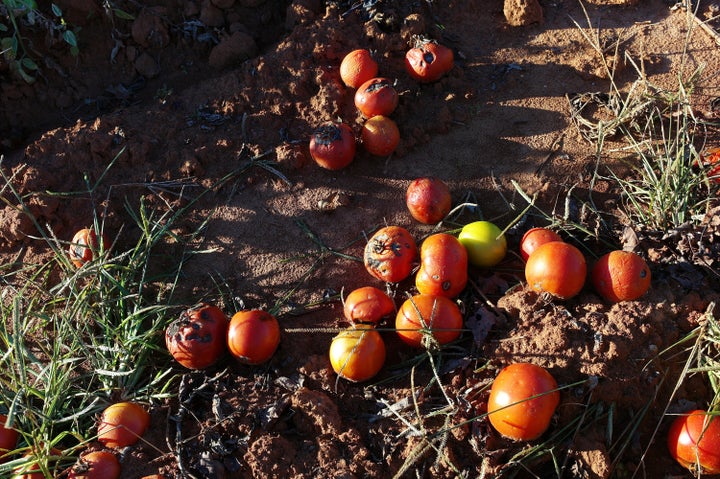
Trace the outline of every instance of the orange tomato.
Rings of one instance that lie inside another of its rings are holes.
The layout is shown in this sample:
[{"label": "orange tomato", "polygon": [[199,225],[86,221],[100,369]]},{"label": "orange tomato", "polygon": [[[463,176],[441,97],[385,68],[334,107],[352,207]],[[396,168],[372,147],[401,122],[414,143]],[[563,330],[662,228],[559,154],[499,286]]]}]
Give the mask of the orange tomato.
[{"label": "orange tomato", "polygon": [[120,475],[120,464],[115,454],[108,451],[101,451],[96,451],[90,452],[81,457],[79,461],[71,470],[67,479],[117,479]]},{"label": "orange tomato", "polygon": [[406,279],[411,273],[417,254],[417,246],[411,234],[404,228],[397,226],[386,226],[374,233],[365,246],[363,258],[366,269],[372,276],[382,281],[394,283]]},{"label": "orange tomato", "polygon": [[416,275],[416,287],[421,294],[444,296],[453,298],[460,294],[466,286],[468,278],[468,255],[465,248],[456,237],[445,233],[437,233],[427,237],[423,242],[420,249],[421,266]]},{"label": "orange tomato", "polygon": [[168,350],[177,362],[190,369],[204,369],[215,363],[226,350],[226,340],[228,321],[222,310],[212,305],[202,303],[183,312],[180,316],[168,326],[165,337]]},{"label": "orange tomato", "polygon": [[667,437],[667,444],[671,455],[678,463],[692,471],[697,473],[697,476],[704,475],[720,474],[720,419],[716,416],[702,410],[693,410],[676,418],[670,427]]},{"label": "orange tomato", "polygon": [[396,316],[396,328],[398,336],[407,344],[416,348],[432,346],[433,341],[441,345],[449,343],[459,337],[463,323],[462,315],[457,304],[447,297],[420,294],[411,297],[403,303]]},{"label": "orange tomato", "polygon": [[106,408],[101,415],[98,427],[98,441],[109,448],[123,447],[131,445],[138,441],[147,428],[150,422],[150,414],[140,405],[133,402],[121,402],[110,405]]},{"label": "orange tomato", "polygon": [[407,51],[405,58],[405,64],[406,70],[413,79],[424,83],[433,82],[441,78],[443,75],[451,70],[454,64],[454,56],[452,50],[442,45],[432,42],[428,42],[411,49]]},{"label": "orange tomato", "polygon": [[529,363],[515,363],[504,368],[497,376],[492,385],[487,405],[488,413],[488,418],[492,426],[502,435],[514,440],[534,440],[547,430],[560,399],[560,395],[557,389],[557,383],[549,372],[540,366]]},{"label": "orange tomato", "polygon": [[329,352],[330,360],[333,370],[341,377],[354,382],[365,381],[375,376],[383,366],[386,355],[385,345],[380,334],[370,324],[358,324],[353,327],[346,329],[333,338]]},{"label": "orange tomato", "polygon": [[343,123],[326,122],[315,130],[311,136],[309,148],[311,156],[316,163],[323,168],[331,170],[338,170],[347,166],[353,161],[356,150],[356,142],[353,130],[347,124]]},{"label": "orange tomato", "polygon": [[561,236],[557,233],[549,229],[540,227],[535,227],[527,231],[523,236],[520,242],[520,253],[523,260],[526,261],[532,252],[536,250],[540,245],[553,241],[563,241]]},{"label": "orange tomato", "polygon": [[372,57],[370,53],[367,49],[356,49],[347,54],[343,59],[340,66],[340,76],[345,85],[353,88],[357,88],[368,80],[377,76],[378,70],[378,64]]},{"label": "orange tomato", "polygon": [[69,256],[73,264],[79,268],[85,264],[97,258],[110,247],[110,242],[106,235],[100,235],[100,240],[94,229],[84,228],[75,233],[69,248]]},{"label": "orange tomato", "polygon": [[18,431],[14,429],[5,427],[7,420],[7,416],[0,414],[0,464],[8,460],[6,456],[8,452],[14,450],[16,447],[19,435]]},{"label": "orange tomato", "polygon": [[[11,479],[45,479],[46,475],[42,472],[31,472],[34,471],[41,471],[41,468],[37,461],[35,463],[16,467],[15,472]],[[58,458],[62,455],[62,451],[56,448],[52,448],[49,452],[50,455],[56,457],[49,458],[47,464],[51,472],[56,472],[57,467],[56,463]],[[23,455],[24,458],[38,461],[41,460],[41,454],[45,456],[48,452],[31,451]]]},{"label": "orange tomato", "polygon": [[227,345],[231,354],[245,364],[256,365],[268,361],[274,354],[280,342],[280,330],[278,321],[274,316],[264,310],[250,310],[235,313],[230,322],[227,335]]},{"label": "orange tomato", "polygon": [[586,262],[582,253],[571,244],[560,241],[556,241],[542,244],[529,256],[525,268],[525,277],[530,287],[537,292],[546,292],[561,299],[568,299],[578,294],[583,288],[587,272]]},{"label": "orange tomato", "polygon": [[399,143],[400,137],[400,132],[395,122],[387,116],[378,115],[371,118],[366,121],[362,128],[361,136],[364,148],[373,155],[380,156],[387,156],[394,152]]},{"label": "orange tomato", "polygon": [[626,251],[616,250],[604,255],[596,262],[591,271],[591,281],[596,291],[605,299],[612,302],[617,302],[637,299],[646,293],[650,286],[651,280],[651,272],[645,260],[637,254]]},{"label": "orange tomato", "polygon": [[381,78],[373,78],[363,83],[357,90],[354,97],[354,102],[357,109],[361,112],[364,117],[369,118],[380,115],[388,116],[395,110],[398,104],[399,98],[391,80],[379,77]]},{"label": "orange tomato", "polygon": [[707,150],[702,153],[701,157],[701,162],[703,166],[707,168],[707,174],[708,178],[712,179],[715,183],[720,183],[720,147],[716,147]]},{"label": "orange tomato", "polygon": [[450,190],[446,183],[439,179],[434,177],[422,177],[414,180],[409,184],[406,193],[406,204],[409,211],[413,218],[418,221],[425,224],[436,224],[446,217],[451,210],[452,204],[452,200]]},{"label": "orange tomato", "polygon": [[383,318],[392,314],[395,310],[395,305],[393,301],[386,293],[379,289],[371,286],[366,286],[354,290],[344,299],[344,315],[347,320],[353,323],[378,323]]}]

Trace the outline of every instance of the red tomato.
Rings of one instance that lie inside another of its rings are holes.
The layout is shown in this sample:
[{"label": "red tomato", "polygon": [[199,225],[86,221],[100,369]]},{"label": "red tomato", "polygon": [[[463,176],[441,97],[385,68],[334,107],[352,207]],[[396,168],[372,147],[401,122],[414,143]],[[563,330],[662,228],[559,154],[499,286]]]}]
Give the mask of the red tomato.
[{"label": "red tomato", "polygon": [[78,268],[98,257],[110,247],[110,242],[106,235],[100,235],[100,242],[97,234],[93,229],[83,228],[75,233],[69,248],[69,256],[73,264]]},{"label": "red tomato", "polygon": [[215,363],[226,350],[226,336],[228,321],[226,315],[218,308],[209,304],[201,303],[183,312],[180,316],[167,327],[165,338],[167,347],[174,359],[184,366],[190,369],[204,369]]},{"label": "red tomato", "polygon": [[645,260],[637,254],[626,251],[616,250],[604,255],[596,262],[591,271],[591,281],[596,291],[607,301],[616,302],[639,299],[649,289],[651,281],[651,272]]},{"label": "red tomato", "polygon": [[372,78],[361,85],[357,90],[354,97],[354,102],[357,109],[367,118],[369,118],[380,115],[388,116],[396,109],[399,99],[398,94],[393,85],[392,81],[386,78]]},{"label": "red tomato", "polygon": [[407,71],[412,78],[421,82],[433,82],[437,80],[452,69],[454,63],[454,59],[452,50],[442,45],[433,42],[429,42],[411,49],[406,53],[405,60],[405,66]]},{"label": "red tomato", "polygon": [[144,433],[150,422],[150,415],[141,405],[131,402],[120,402],[111,405],[104,410],[100,418],[98,429],[98,441],[109,448],[125,447],[134,444]]},{"label": "red tomato", "polygon": [[356,143],[353,131],[347,124],[341,123],[327,122],[316,129],[312,134],[309,148],[311,156],[318,165],[329,170],[338,170],[347,166],[353,161],[356,150]]},{"label": "red tomato", "polygon": [[707,474],[720,474],[720,418],[702,410],[694,410],[676,418],[672,424],[668,433],[667,442],[671,456],[683,466],[699,476]]},{"label": "red tomato", "polygon": [[459,337],[463,323],[462,313],[456,303],[447,297],[420,294],[408,299],[403,303],[396,316],[396,330],[401,339],[407,344],[413,347],[432,347],[434,342],[440,345],[448,343]]},{"label": "red tomato", "polygon": [[423,241],[420,251],[421,265],[416,275],[416,287],[421,294],[425,294],[453,298],[459,295],[465,288],[468,278],[468,255],[465,248],[456,237],[445,233],[437,233],[428,237]]},{"label": "red tomato", "polygon": [[557,389],[557,383],[551,374],[542,367],[529,363],[515,363],[504,368],[495,379],[492,385],[487,405],[488,411],[488,418],[493,427],[502,435],[514,440],[532,440],[537,438],[545,432],[549,425],[561,397]]},{"label": "red tomato", "polygon": [[417,254],[417,247],[410,233],[404,228],[397,226],[387,226],[378,230],[369,240],[365,247],[364,254],[364,263],[367,270],[371,275],[380,280],[393,283],[406,279],[411,273]]},{"label": "red tomato", "polygon": [[[45,474],[41,472],[31,472],[34,471],[40,471],[41,469],[40,465],[36,462],[31,464],[20,466],[15,469],[15,475],[12,476],[12,479],[45,479]],[[46,466],[50,467],[50,472],[55,472],[54,469],[56,469],[55,464],[60,456],[62,456],[62,451],[56,448],[52,448],[48,453],[55,458],[49,458]],[[23,456],[24,458],[39,461],[42,453],[44,456],[48,452],[36,453],[32,451],[27,453]]]},{"label": "red tomato", "polygon": [[4,415],[0,414],[0,464],[7,461],[8,457],[5,457],[8,452],[14,450],[16,447],[19,435],[18,431],[14,429],[5,427],[8,418]]},{"label": "red tomato", "polygon": [[540,227],[535,227],[527,231],[523,236],[520,242],[520,254],[524,261],[526,261],[532,252],[536,250],[539,246],[552,241],[563,241],[561,236],[555,232],[549,229]]},{"label": "red tomato", "polygon": [[228,348],[231,354],[243,363],[253,365],[261,364],[269,360],[275,352],[280,342],[280,330],[278,321],[274,316],[262,310],[239,311],[232,317],[228,328],[227,341]]},{"label": "red tomato", "polygon": [[586,261],[582,253],[574,246],[564,242],[555,241],[541,245],[529,256],[525,268],[525,274],[527,282],[532,289],[539,292],[546,292],[561,299],[568,299],[578,294],[583,288],[587,273]]},{"label": "red tomato", "polygon": [[362,128],[361,136],[364,148],[372,155],[381,156],[387,156],[394,152],[399,143],[400,137],[400,133],[396,124],[393,120],[385,116],[379,115],[371,118],[366,121]]},{"label": "red tomato", "polygon": [[353,323],[378,323],[383,318],[395,312],[395,305],[393,301],[386,293],[379,289],[371,286],[366,286],[354,290],[344,299],[344,315],[347,320]]},{"label": "red tomato", "polygon": [[120,475],[120,464],[115,454],[108,451],[101,451],[96,451],[90,452],[81,457],[79,461],[72,469],[68,476],[68,479],[117,479]]},{"label": "red tomato", "polygon": [[332,341],[329,352],[330,360],[333,370],[341,377],[354,382],[366,381],[376,375],[384,364],[386,353],[384,342],[380,334],[370,324],[358,324],[339,333]]},{"label": "red tomato", "polygon": [[451,210],[452,204],[452,200],[450,190],[446,183],[439,179],[434,177],[424,177],[413,180],[409,185],[406,192],[406,205],[413,218],[418,221],[425,224],[436,224],[446,217]]},{"label": "red tomato", "polygon": [[352,88],[357,88],[365,82],[376,76],[378,72],[378,65],[372,57],[370,53],[367,49],[356,49],[347,54],[343,59],[340,66],[340,74],[341,78],[346,85]]},{"label": "red tomato", "polygon": [[700,155],[701,164],[707,169],[707,177],[716,183],[720,183],[720,146],[715,148],[712,148],[705,151]]}]

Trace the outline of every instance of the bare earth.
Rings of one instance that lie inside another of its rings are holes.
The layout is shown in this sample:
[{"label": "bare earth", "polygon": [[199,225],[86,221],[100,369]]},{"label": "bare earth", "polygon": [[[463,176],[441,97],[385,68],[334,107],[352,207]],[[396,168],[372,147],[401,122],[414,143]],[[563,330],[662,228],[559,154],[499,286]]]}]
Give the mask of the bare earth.
[{"label": "bare earth", "polygon": [[[462,297],[468,331],[442,358],[442,379],[455,413],[448,418],[429,414],[449,404],[432,380],[427,360],[411,372],[407,361],[418,354],[400,343],[391,331],[383,332],[389,350],[385,369],[368,385],[337,381],[326,356],[332,334],[307,329],[345,327],[338,293],[367,285],[382,286],[357,262],[329,251],[360,257],[366,239],[379,225],[396,224],[408,228],[418,240],[434,230],[411,219],[404,202],[405,187],[417,176],[435,175],[449,183],[455,204],[476,202],[457,221],[485,218],[505,228],[528,206],[518,190],[535,196],[542,211],[596,224],[581,206],[591,199],[613,227],[603,237],[621,247],[617,194],[608,180],[591,181],[597,164],[594,145],[582,138],[570,118],[567,94],[609,91],[608,74],[583,32],[619,47],[615,80],[626,91],[641,74],[625,58],[631,58],[654,85],[676,92],[678,79],[704,67],[693,101],[701,112],[720,94],[718,44],[682,11],[663,1],[588,0],[587,17],[578,1],[544,0],[542,21],[521,28],[507,25],[501,0],[376,2],[374,19],[365,8],[348,9],[356,2],[255,0],[218,1],[158,0],[151,9],[132,2],[115,4],[136,17],[135,22],[107,16],[94,1],[59,1],[70,23],[81,26],[79,59],[39,34],[33,46],[46,57],[42,77],[32,86],[16,80],[0,63],[0,150],[5,156],[1,166],[38,220],[63,241],[101,212],[120,249],[134,245],[137,233],[125,206],[137,211],[140,200],[160,209],[181,207],[198,198],[175,231],[187,243],[167,244],[167,265],[191,250],[204,252],[187,256],[177,300],[183,306],[204,300],[218,303],[229,315],[239,308],[273,308],[276,304],[283,331],[280,349],[268,365],[247,368],[228,359],[207,372],[186,374],[177,396],[192,409],[182,425],[181,469],[198,477],[243,477],[385,478],[407,470],[404,477],[507,477],[510,457],[529,446],[500,438],[482,416],[490,382],[499,368],[513,361],[531,361],[548,368],[565,389],[549,435],[587,412],[588,418],[554,451],[565,478],[692,477],[667,455],[664,440],[669,421],[662,413],[706,406],[713,393],[701,376],[693,376],[669,399],[684,361],[682,355],[656,356],[696,326],[709,304],[719,299],[718,275],[689,262],[673,242],[649,241],[637,246],[654,271],[651,290],[642,300],[610,305],[588,288],[573,300],[547,302],[525,287],[516,245],[525,229],[544,221],[536,209],[508,233],[510,254],[498,269],[470,271],[473,285]],[[372,157],[361,149],[350,167],[335,173],[318,168],[307,155],[309,136],[318,123],[340,117],[359,133],[362,121],[337,73],[342,56],[357,47],[373,50],[383,76],[396,79],[401,102],[394,115],[403,139],[391,158]],[[179,403],[154,404],[152,430],[123,460],[124,479],[155,473],[179,474],[174,423],[168,421]],[[403,56],[417,33],[433,38],[455,50],[456,67],[436,84],[418,85],[403,71]],[[33,224],[9,205],[0,210],[0,261],[44,262],[50,253],[33,236]],[[517,477],[557,477],[547,455]],[[392,287],[398,306],[414,285],[410,281]],[[706,221],[717,252],[720,234],[716,218]],[[588,257],[607,251],[607,244],[587,241]],[[43,192],[85,192],[101,179],[93,192],[60,198]],[[624,428],[650,404],[636,431]],[[479,329],[495,321],[484,342]],[[395,416],[385,406],[402,400]],[[412,374],[421,419],[413,404]],[[15,203],[8,189],[2,190],[5,201]],[[618,158],[604,157],[601,165],[613,164]]]}]

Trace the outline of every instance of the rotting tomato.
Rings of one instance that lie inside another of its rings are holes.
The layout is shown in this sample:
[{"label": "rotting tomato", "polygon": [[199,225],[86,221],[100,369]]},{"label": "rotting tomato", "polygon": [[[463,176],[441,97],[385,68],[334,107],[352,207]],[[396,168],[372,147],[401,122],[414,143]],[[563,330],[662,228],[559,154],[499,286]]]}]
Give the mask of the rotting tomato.
[{"label": "rotting tomato", "polygon": [[353,130],[345,123],[326,122],[317,128],[311,136],[310,144],[309,148],[311,156],[318,165],[326,169],[333,170],[338,170],[347,166],[353,161],[356,150],[356,142]]},{"label": "rotting tomato", "polygon": [[435,177],[422,177],[411,181],[406,192],[406,205],[412,217],[416,220],[424,224],[436,224],[445,218],[451,210],[452,204],[451,192],[447,184],[440,179]]},{"label": "rotting tomato", "polygon": [[474,265],[480,267],[488,268],[496,265],[505,257],[507,250],[507,240],[501,229],[493,223],[488,221],[476,221],[467,224],[463,227],[458,237],[459,240],[467,250],[469,262]]},{"label": "rotting tomato", "polygon": [[582,289],[586,280],[587,268],[584,256],[574,245],[560,241],[556,241],[542,244],[529,257],[525,266],[525,277],[531,289],[538,292],[545,292],[561,299],[568,299],[578,294]]},{"label": "rotting tomato", "polygon": [[8,417],[0,413],[0,464],[8,460],[6,456],[9,452],[15,450],[19,436],[18,431],[12,428],[5,427]]},{"label": "rotting tomato", "polygon": [[514,440],[532,440],[537,438],[545,432],[549,426],[560,399],[557,383],[553,376],[543,367],[530,363],[515,363],[507,366],[498,374],[492,384],[487,406],[488,419],[493,427],[502,435]]},{"label": "rotting tomato", "polygon": [[366,49],[357,49],[348,53],[343,59],[340,65],[340,76],[346,86],[353,88],[357,88],[367,81],[377,76],[378,70],[378,64],[372,57],[371,53]]},{"label": "rotting tomato", "polygon": [[451,298],[458,296],[466,286],[468,278],[468,255],[465,248],[456,237],[445,233],[437,233],[427,237],[421,245],[420,252],[421,265],[416,275],[416,287],[421,294],[444,296]]},{"label": "rotting tomato", "polygon": [[131,445],[137,442],[144,433],[150,422],[150,414],[139,404],[132,402],[119,402],[111,405],[106,408],[101,415],[98,426],[98,441],[109,448],[123,447]]},{"label": "rotting tomato", "polygon": [[76,232],[69,247],[69,256],[72,263],[79,268],[85,264],[101,256],[101,254],[109,249],[110,245],[109,240],[105,234],[98,235],[94,229],[84,228]]},{"label": "rotting tomato", "polygon": [[361,135],[363,145],[366,151],[373,155],[380,156],[387,156],[394,152],[398,145],[400,140],[400,132],[395,122],[387,116],[377,115],[367,120],[363,125]]},{"label": "rotting tomato", "polygon": [[261,310],[248,310],[235,313],[231,319],[228,329],[227,338],[227,343],[230,353],[244,364],[255,365],[261,364],[269,360],[274,354],[280,342],[280,329],[278,320],[271,313]]},{"label": "rotting tomato", "polygon": [[720,474],[720,420],[717,415],[713,415],[703,410],[694,410],[677,417],[672,423],[667,436],[667,443],[670,454],[681,465],[699,476],[707,474]]},{"label": "rotting tomato", "polygon": [[168,350],[177,362],[190,369],[204,369],[214,364],[226,350],[226,339],[228,323],[227,316],[218,307],[205,303],[201,303],[182,312],[180,316],[168,326],[165,337]]},{"label": "rotting tomato", "polygon": [[374,377],[380,370],[385,362],[386,350],[384,342],[378,331],[371,324],[358,324],[342,331],[332,339],[329,351],[330,362],[334,371],[341,377],[354,382],[362,382]]},{"label": "rotting tomato", "polygon": [[651,272],[645,260],[637,254],[629,251],[616,250],[608,253],[599,258],[591,270],[591,281],[596,291],[607,301],[618,302],[638,299],[647,292],[651,283]]},{"label": "rotting tomato", "polygon": [[357,109],[361,112],[364,117],[369,118],[380,115],[387,116],[391,114],[397,107],[399,99],[398,94],[391,80],[386,78],[378,77],[364,82],[357,90],[354,96],[354,102]]},{"label": "rotting tomato", "polygon": [[405,61],[406,70],[414,80],[424,83],[433,82],[439,79],[453,68],[454,62],[454,56],[452,50],[449,48],[434,42],[426,42],[412,48],[406,52]]},{"label": "rotting tomato", "polygon": [[527,231],[523,236],[520,242],[520,253],[523,260],[526,261],[532,252],[536,250],[540,245],[553,241],[563,241],[561,236],[554,231],[543,227],[534,227]]},{"label": "rotting tomato", "polygon": [[395,305],[392,299],[383,291],[372,286],[367,286],[354,289],[344,300],[344,315],[347,320],[353,323],[371,323],[376,324],[383,318],[390,315],[395,312]]},{"label": "rotting tomato", "polygon": [[99,450],[90,452],[80,457],[79,461],[71,470],[67,479],[117,479],[120,475],[121,467],[116,455],[108,451]]},{"label": "rotting tomato", "polygon": [[417,348],[425,347],[429,348],[449,343],[459,337],[463,324],[462,314],[457,304],[452,300],[444,296],[439,296],[419,294],[407,299],[402,305],[398,311],[395,324],[397,332],[402,341],[411,346]]},{"label": "rotting tomato", "polygon": [[366,269],[372,276],[382,281],[393,283],[406,279],[412,271],[413,265],[418,253],[416,244],[412,236],[406,229],[399,226],[387,226],[376,231],[366,244],[363,257]]}]

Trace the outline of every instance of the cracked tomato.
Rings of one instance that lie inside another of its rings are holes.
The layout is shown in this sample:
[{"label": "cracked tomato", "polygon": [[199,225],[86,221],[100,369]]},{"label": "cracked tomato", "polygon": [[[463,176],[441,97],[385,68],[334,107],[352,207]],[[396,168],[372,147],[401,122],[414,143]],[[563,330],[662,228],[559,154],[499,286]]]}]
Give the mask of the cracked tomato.
[{"label": "cracked tomato", "polygon": [[417,254],[417,246],[411,234],[404,228],[397,226],[387,226],[378,230],[368,241],[364,250],[364,263],[367,270],[372,276],[382,281],[393,283],[406,279],[411,273]]},{"label": "cracked tomato", "polygon": [[419,348],[424,347],[432,347],[449,343],[459,337],[463,324],[462,314],[457,304],[452,300],[446,297],[423,294],[419,294],[411,297],[403,303],[396,316],[396,327],[397,333],[403,342],[413,347]]},{"label": "cracked tomato", "polygon": [[456,237],[445,233],[437,233],[427,237],[423,242],[420,249],[420,257],[421,265],[416,275],[416,287],[421,294],[444,296],[451,298],[458,296],[466,286],[468,278],[468,255],[465,248]]},{"label": "cracked tomato", "polygon": [[227,346],[232,355],[243,363],[251,365],[256,365],[266,362],[273,356],[280,342],[280,328],[277,319],[268,312],[261,310],[247,310],[235,313],[231,319],[227,333]]},{"label": "cracked tomato", "polygon": [[386,350],[384,342],[378,331],[371,324],[358,324],[344,330],[334,337],[331,343],[329,353],[330,360],[333,370],[341,377],[354,382],[365,381],[375,376],[383,366],[386,356]]},{"label": "cracked tomato", "polygon": [[364,117],[369,118],[380,115],[387,116],[391,114],[397,107],[399,99],[398,94],[391,80],[386,78],[379,77],[373,78],[363,83],[357,90],[354,97],[354,102],[357,109],[361,112]]},{"label": "cracked tomato", "polygon": [[353,130],[345,123],[326,122],[315,130],[311,136],[309,148],[311,156],[316,163],[323,168],[331,170],[338,170],[347,166],[353,161],[356,150],[356,142]]},{"label": "cracked tomato", "polygon": [[168,326],[165,336],[167,348],[175,360],[182,365],[190,369],[204,369],[215,363],[226,350],[226,338],[228,322],[226,315],[218,307],[202,303],[184,311],[181,315]]}]

